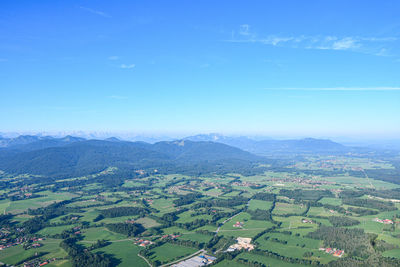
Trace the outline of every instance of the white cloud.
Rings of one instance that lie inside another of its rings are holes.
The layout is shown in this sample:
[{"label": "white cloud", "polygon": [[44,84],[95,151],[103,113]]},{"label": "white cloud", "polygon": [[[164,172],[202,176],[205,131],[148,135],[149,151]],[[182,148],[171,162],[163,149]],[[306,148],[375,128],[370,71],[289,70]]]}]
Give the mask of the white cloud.
[{"label": "white cloud", "polygon": [[111,56],[107,58],[110,60],[117,60],[120,58],[117,56]]},{"label": "white cloud", "polygon": [[351,37],[347,37],[340,40],[336,41],[332,44],[332,49],[335,50],[343,50],[352,49],[360,47],[360,45],[356,40]]},{"label": "white cloud", "polygon": [[125,69],[130,69],[135,68],[135,64],[122,64],[121,63],[120,68]]},{"label": "white cloud", "polygon": [[80,7],[81,9],[89,12],[93,14],[94,14],[107,18],[111,18],[111,16],[104,12],[89,8],[81,6]]},{"label": "white cloud", "polygon": [[288,87],[284,88],[263,88],[266,90],[280,91],[278,90],[286,91],[284,90],[293,91],[400,91],[400,87],[321,87],[311,88],[303,87],[305,88],[299,87]]},{"label": "white cloud", "polygon": [[281,43],[289,42],[294,40],[294,38],[292,37],[281,37],[271,36],[265,39],[261,39],[260,42],[264,44],[267,44],[275,46],[279,45]]},{"label": "white cloud", "polygon": [[235,35],[234,31],[232,32],[230,40],[225,40],[226,42],[239,43],[261,43],[267,45],[307,49],[311,49],[352,51],[379,56],[387,56],[389,55],[387,47],[383,48],[383,44],[387,44],[390,42],[394,42],[399,40],[399,38],[393,37],[370,37],[348,36],[335,36],[331,35],[321,36],[323,35],[312,36],[298,35],[300,36],[282,35],[268,35],[265,37],[257,37],[258,35],[250,30],[250,25],[244,24],[239,26],[239,35]]}]

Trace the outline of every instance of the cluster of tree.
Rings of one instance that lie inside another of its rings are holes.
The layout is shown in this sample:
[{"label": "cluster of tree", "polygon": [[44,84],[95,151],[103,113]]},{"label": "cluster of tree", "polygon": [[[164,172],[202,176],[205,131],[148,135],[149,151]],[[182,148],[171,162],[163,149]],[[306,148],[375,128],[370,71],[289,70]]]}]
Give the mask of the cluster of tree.
[{"label": "cluster of tree", "polygon": [[60,247],[64,249],[68,254],[72,261],[74,267],[84,266],[93,267],[108,267],[115,266],[111,258],[103,254],[97,253],[93,253],[88,250],[86,250],[81,246],[77,244],[77,238],[67,238],[60,243]]},{"label": "cluster of tree", "polygon": [[60,218],[61,221],[67,222],[71,220],[77,220],[81,217],[83,216],[75,214],[74,214],[70,214],[66,216]]},{"label": "cluster of tree", "polygon": [[0,226],[3,227],[10,226],[10,220],[13,216],[10,214],[0,214]]},{"label": "cluster of tree", "polygon": [[181,196],[177,199],[173,201],[173,204],[176,206],[181,206],[185,205],[190,204],[196,201],[197,199],[202,197],[202,194],[198,193],[188,193],[190,194],[183,195]]},{"label": "cluster of tree", "polygon": [[228,260],[230,261],[234,260],[236,256],[238,256],[241,252],[238,250],[234,250],[236,251],[226,252],[222,253],[218,255],[216,260],[212,263],[212,265],[216,265],[220,262],[224,260]]},{"label": "cluster of tree", "polygon": [[353,190],[347,189],[349,190],[344,190],[339,193],[339,197],[342,198],[348,199],[349,198],[358,198],[364,195],[364,191],[354,190]]},{"label": "cluster of tree", "polygon": [[260,192],[262,193],[258,193],[253,196],[253,199],[268,201],[275,201],[276,199],[276,195],[272,193],[268,193]]},{"label": "cluster of tree", "polygon": [[100,214],[94,218],[93,221],[93,222],[97,222],[105,218],[103,214]]},{"label": "cluster of tree", "polygon": [[369,209],[354,207],[348,207],[347,210],[354,213],[359,214],[361,216],[371,215],[375,215],[379,213],[378,211]]},{"label": "cluster of tree", "polygon": [[341,227],[352,226],[360,224],[360,222],[359,221],[348,217],[342,216],[330,216],[328,219],[331,224],[336,227]]},{"label": "cluster of tree", "polygon": [[115,223],[113,224],[106,224],[106,228],[111,231],[129,236],[136,236],[140,234],[145,231],[145,229],[141,224],[135,223]]},{"label": "cluster of tree", "polygon": [[202,230],[204,229],[195,231],[196,233],[206,235],[214,236],[215,234],[216,233],[206,230]]},{"label": "cluster of tree", "polygon": [[40,230],[49,225],[49,220],[67,213],[74,212],[79,212],[80,210],[79,208],[71,207],[66,207],[65,205],[70,203],[74,200],[68,200],[54,203],[46,207],[35,209],[29,209],[28,212],[29,215],[36,215],[36,216],[24,222],[22,225],[25,229],[25,232],[31,234],[36,232]]},{"label": "cluster of tree", "polygon": [[355,267],[375,266],[390,267],[396,267],[400,266],[400,259],[396,258],[392,258],[384,257],[380,255],[377,253],[372,253],[368,258],[363,260],[356,257],[351,257],[339,258],[341,259],[331,261],[327,266],[330,267],[350,267],[348,266]]},{"label": "cluster of tree", "polygon": [[331,210],[335,211],[339,213],[345,214],[346,213],[346,209],[340,206],[336,205],[327,204],[323,204],[323,207],[329,210]]},{"label": "cluster of tree", "polygon": [[107,246],[107,245],[112,244],[108,241],[103,239],[101,240],[97,240],[97,242],[93,244],[88,247],[88,250],[92,250]]},{"label": "cluster of tree", "polygon": [[311,260],[303,259],[288,257],[272,251],[266,250],[261,250],[257,248],[256,248],[250,252],[250,253],[258,255],[261,255],[277,259],[283,261],[296,264],[312,265],[316,265],[317,266],[321,265],[319,261],[315,260]]},{"label": "cluster of tree", "polygon": [[180,223],[175,222],[174,225],[178,226],[179,227],[191,231],[189,230],[193,230],[208,224],[210,223],[210,220],[202,219],[195,219],[195,220],[190,222]]},{"label": "cluster of tree", "polygon": [[148,210],[141,207],[111,207],[113,208],[105,209],[100,211],[101,215],[102,215],[107,218],[112,218],[124,216],[131,216],[135,215],[144,216],[147,214],[148,214]]},{"label": "cluster of tree", "polygon": [[62,233],[57,233],[52,235],[48,235],[54,238],[61,239],[73,238],[77,236],[75,234],[76,230],[72,228],[68,229],[66,229],[61,232]]},{"label": "cluster of tree", "polygon": [[400,188],[396,188],[394,189],[382,190],[370,189],[366,190],[366,194],[367,194],[378,197],[389,199],[400,199]]},{"label": "cluster of tree", "polygon": [[264,210],[260,209],[252,210],[248,209],[247,212],[248,213],[251,215],[251,219],[254,220],[258,220],[273,221],[273,219],[271,213],[270,214],[269,210]]},{"label": "cluster of tree", "polygon": [[19,194],[10,196],[9,198],[11,201],[15,201],[27,199],[31,199],[41,197],[43,196],[38,194],[33,193],[32,195],[28,196],[27,196],[24,194]]},{"label": "cluster of tree", "polygon": [[342,228],[326,226],[319,226],[321,227],[314,232],[307,233],[307,237],[315,239],[323,240],[326,247],[332,247],[345,250],[349,255],[352,255],[365,258],[369,256],[374,250],[371,242],[375,237],[372,235],[366,234],[363,229],[353,228]]},{"label": "cluster of tree", "polygon": [[368,176],[369,177],[373,179],[381,180],[392,183],[399,184],[400,184],[400,178],[399,180],[400,174],[400,169],[398,166],[394,165],[395,167],[395,169],[366,169],[365,171]]},{"label": "cluster of tree", "polygon": [[392,202],[378,201],[380,200],[370,199],[369,199],[349,198],[342,200],[343,204],[368,208],[371,208],[376,209],[380,211],[389,211],[398,210]]},{"label": "cluster of tree", "polygon": [[148,216],[163,224],[167,226],[167,227],[172,225],[174,221],[178,219],[179,218],[178,215],[189,210],[186,208],[182,208],[182,209],[172,212],[163,214],[161,217],[159,217],[152,215]]},{"label": "cluster of tree", "polygon": [[266,235],[265,240],[270,240],[270,241],[286,245],[287,243],[287,241],[285,240],[281,240],[277,238],[270,238],[268,235],[267,237]]},{"label": "cluster of tree", "polygon": [[40,230],[44,228],[49,225],[48,220],[52,218],[50,218],[43,216],[36,216],[38,217],[34,217],[26,221],[22,224],[23,228],[25,228],[25,232],[30,234],[35,233]]},{"label": "cluster of tree", "polygon": [[236,259],[237,262],[241,264],[253,267],[267,267],[264,263],[253,260],[251,260],[243,258],[240,258]]},{"label": "cluster of tree", "polygon": [[395,249],[399,247],[396,245],[391,244],[386,242],[387,241],[375,239],[372,243],[376,251],[383,252],[387,250]]},{"label": "cluster of tree", "polygon": [[324,197],[334,197],[333,193],[331,191],[327,190],[314,190],[294,189],[296,190],[281,189],[279,194],[296,200],[299,201],[307,200],[312,201],[317,201]]},{"label": "cluster of tree", "polygon": [[196,203],[191,207],[194,209],[196,209],[204,207],[214,207],[212,206],[221,207],[233,207],[246,204],[249,200],[249,198],[244,197],[240,196],[236,196],[238,197],[227,199],[212,199],[204,201],[198,202],[200,203]]},{"label": "cluster of tree", "polygon": [[59,202],[54,203],[46,207],[44,207],[36,209],[28,209],[28,214],[31,215],[37,215],[50,216],[57,217],[68,213],[75,212],[81,212],[80,208],[74,207],[69,207],[65,205],[72,203],[75,200],[71,199],[73,200],[67,200]]}]

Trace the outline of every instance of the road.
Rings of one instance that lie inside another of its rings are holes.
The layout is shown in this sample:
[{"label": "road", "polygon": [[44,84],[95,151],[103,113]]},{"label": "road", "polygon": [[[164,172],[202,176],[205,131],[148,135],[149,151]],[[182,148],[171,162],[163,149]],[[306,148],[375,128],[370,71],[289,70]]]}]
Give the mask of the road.
[{"label": "road", "polygon": [[368,181],[372,189],[373,187],[375,190],[375,186],[372,185],[374,184],[372,184],[370,179],[366,173],[363,167],[362,170],[363,174],[364,172],[365,177]]},{"label": "road", "polygon": [[152,267],[151,263],[143,256],[139,254],[137,254],[139,257],[146,261],[147,264],[151,267]]}]

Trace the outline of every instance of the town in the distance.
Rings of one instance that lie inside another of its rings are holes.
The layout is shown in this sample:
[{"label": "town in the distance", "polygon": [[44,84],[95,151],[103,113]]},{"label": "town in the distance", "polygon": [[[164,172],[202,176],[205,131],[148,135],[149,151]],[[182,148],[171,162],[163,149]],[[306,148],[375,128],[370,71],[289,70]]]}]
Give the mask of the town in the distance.
[{"label": "town in the distance", "polygon": [[254,139],[247,137],[231,137],[214,134],[206,134],[158,142],[127,141],[113,137],[98,139],[69,136],[59,137],[38,135],[0,136],[0,263],[6,266],[139,266],[170,266],[185,267],[210,266],[288,266],[400,266],[400,150],[397,145],[346,145],[326,139]]}]

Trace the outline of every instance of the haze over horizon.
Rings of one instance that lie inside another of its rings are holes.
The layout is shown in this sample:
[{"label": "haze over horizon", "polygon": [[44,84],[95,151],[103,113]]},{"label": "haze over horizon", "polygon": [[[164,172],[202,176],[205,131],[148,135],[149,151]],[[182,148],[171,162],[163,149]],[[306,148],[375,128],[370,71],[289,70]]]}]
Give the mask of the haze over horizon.
[{"label": "haze over horizon", "polygon": [[139,2],[75,1],[61,2],[3,1],[0,5],[0,132],[96,132],[135,133],[148,135],[185,136],[194,134],[215,132],[230,135],[252,135],[276,137],[336,137],[374,139],[397,139],[400,135],[400,24],[398,13],[400,6],[398,1],[350,1],[286,1],[285,5],[274,1],[257,1],[247,2],[215,1],[187,2],[175,1]]}]

